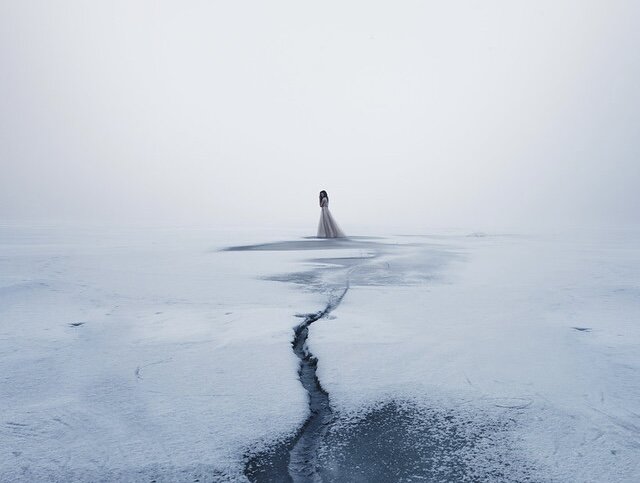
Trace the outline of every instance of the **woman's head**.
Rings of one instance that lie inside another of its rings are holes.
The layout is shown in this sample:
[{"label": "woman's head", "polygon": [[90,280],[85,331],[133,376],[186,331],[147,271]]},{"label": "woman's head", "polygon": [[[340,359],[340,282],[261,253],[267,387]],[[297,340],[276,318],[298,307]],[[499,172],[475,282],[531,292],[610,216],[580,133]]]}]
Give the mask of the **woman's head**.
[{"label": "woman's head", "polygon": [[324,190],[320,191],[320,195],[319,193],[320,198],[327,197],[328,197],[327,192]]}]

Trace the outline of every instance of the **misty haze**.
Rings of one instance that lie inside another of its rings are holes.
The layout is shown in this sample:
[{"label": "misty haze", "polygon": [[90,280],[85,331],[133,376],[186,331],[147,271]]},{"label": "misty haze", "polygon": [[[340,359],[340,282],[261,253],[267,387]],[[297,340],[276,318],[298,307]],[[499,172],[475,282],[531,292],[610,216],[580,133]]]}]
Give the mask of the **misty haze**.
[{"label": "misty haze", "polygon": [[108,1],[0,2],[0,482],[636,482],[640,480],[640,25],[640,4],[632,1],[460,1],[350,2]]}]

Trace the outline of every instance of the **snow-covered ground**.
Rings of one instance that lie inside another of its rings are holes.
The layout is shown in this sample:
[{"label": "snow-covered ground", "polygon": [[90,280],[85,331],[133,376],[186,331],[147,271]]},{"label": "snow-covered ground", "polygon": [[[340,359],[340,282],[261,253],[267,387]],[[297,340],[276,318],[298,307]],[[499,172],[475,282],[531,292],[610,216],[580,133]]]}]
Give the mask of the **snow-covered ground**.
[{"label": "snow-covered ground", "polygon": [[[5,224],[0,226],[0,481],[195,481],[243,480],[247,457],[293,436],[308,416],[307,394],[298,380],[298,360],[290,347],[298,315],[317,311],[348,285],[348,293],[332,313],[310,325],[308,347],[318,359],[317,374],[337,416],[335,427],[327,434],[320,462],[333,468],[333,480],[340,479],[339,467],[353,461],[354,447],[370,444],[363,429],[393,424],[404,429],[392,438],[410,442],[417,452],[456,452],[456,460],[442,456],[439,466],[463,461],[469,468],[459,478],[546,481],[637,481],[640,477],[640,239],[637,232],[595,233],[547,236],[443,234],[401,235],[340,241],[303,239],[299,232],[186,229],[117,229]],[[423,478],[424,460],[402,474],[405,481]]]},{"label": "snow-covered ground", "polygon": [[[369,284],[366,274],[334,313],[336,319],[312,326],[308,343],[319,360],[318,375],[337,410],[348,414],[387,399],[412,400],[425,407],[448,407],[467,414],[476,412],[514,423],[510,442],[536,470],[534,478],[561,481],[640,481],[640,238],[632,235],[595,237],[593,233],[588,236],[538,238],[509,236],[441,238],[439,247],[405,247],[374,271]],[[434,279],[417,284],[411,274],[442,254],[455,256],[443,269],[433,271]],[[380,284],[386,273],[395,279],[400,272],[408,274],[407,283]],[[504,440],[494,442],[499,457]]]}]

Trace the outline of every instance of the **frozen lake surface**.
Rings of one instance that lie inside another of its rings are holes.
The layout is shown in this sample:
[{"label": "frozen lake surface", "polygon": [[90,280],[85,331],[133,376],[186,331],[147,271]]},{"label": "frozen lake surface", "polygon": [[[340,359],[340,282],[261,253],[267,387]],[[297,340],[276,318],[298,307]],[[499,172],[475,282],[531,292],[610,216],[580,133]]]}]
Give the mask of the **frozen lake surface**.
[{"label": "frozen lake surface", "polygon": [[297,232],[170,229],[80,228],[3,224],[0,233],[0,481],[291,481],[445,481],[585,481],[636,482],[640,477],[640,237],[638,232],[593,232],[546,236],[457,232],[359,237],[342,240],[304,238]]}]

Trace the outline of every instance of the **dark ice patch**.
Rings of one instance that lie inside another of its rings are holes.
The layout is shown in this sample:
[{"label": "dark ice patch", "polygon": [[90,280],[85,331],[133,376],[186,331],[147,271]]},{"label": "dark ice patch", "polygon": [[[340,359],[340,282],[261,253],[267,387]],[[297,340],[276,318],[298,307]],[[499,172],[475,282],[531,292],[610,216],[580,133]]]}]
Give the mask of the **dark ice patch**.
[{"label": "dark ice patch", "polygon": [[295,440],[295,436],[278,442],[268,447],[257,452],[246,455],[244,473],[248,480],[252,482],[292,482],[288,469],[290,454],[290,449],[294,444]]},{"label": "dark ice patch", "polygon": [[264,280],[291,283],[312,287],[317,286],[321,281],[320,275],[315,271],[306,271],[304,272],[296,272],[279,274],[263,277]]},{"label": "dark ice patch", "polygon": [[371,247],[382,244],[353,238],[329,238],[325,239],[316,238],[303,239],[259,244],[227,247],[221,251],[291,251],[314,250],[341,249]]},{"label": "dark ice patch", "polygon": [[[324,482],[431,481],[543,481],[533,465],[514,452],[510,439],[510,431],[516,423],[513,419],[496,419],[480,413],[476,417],[449,410],[430,410],[407,403],[391,402],[372,409],[357,418],[338,416],[323,436],[314,464],[316,475]],[[293,481],[288,471],[289,451],[293,442],[290,438],[249,457],[245,469],[245,476],[253,482]]]}]

